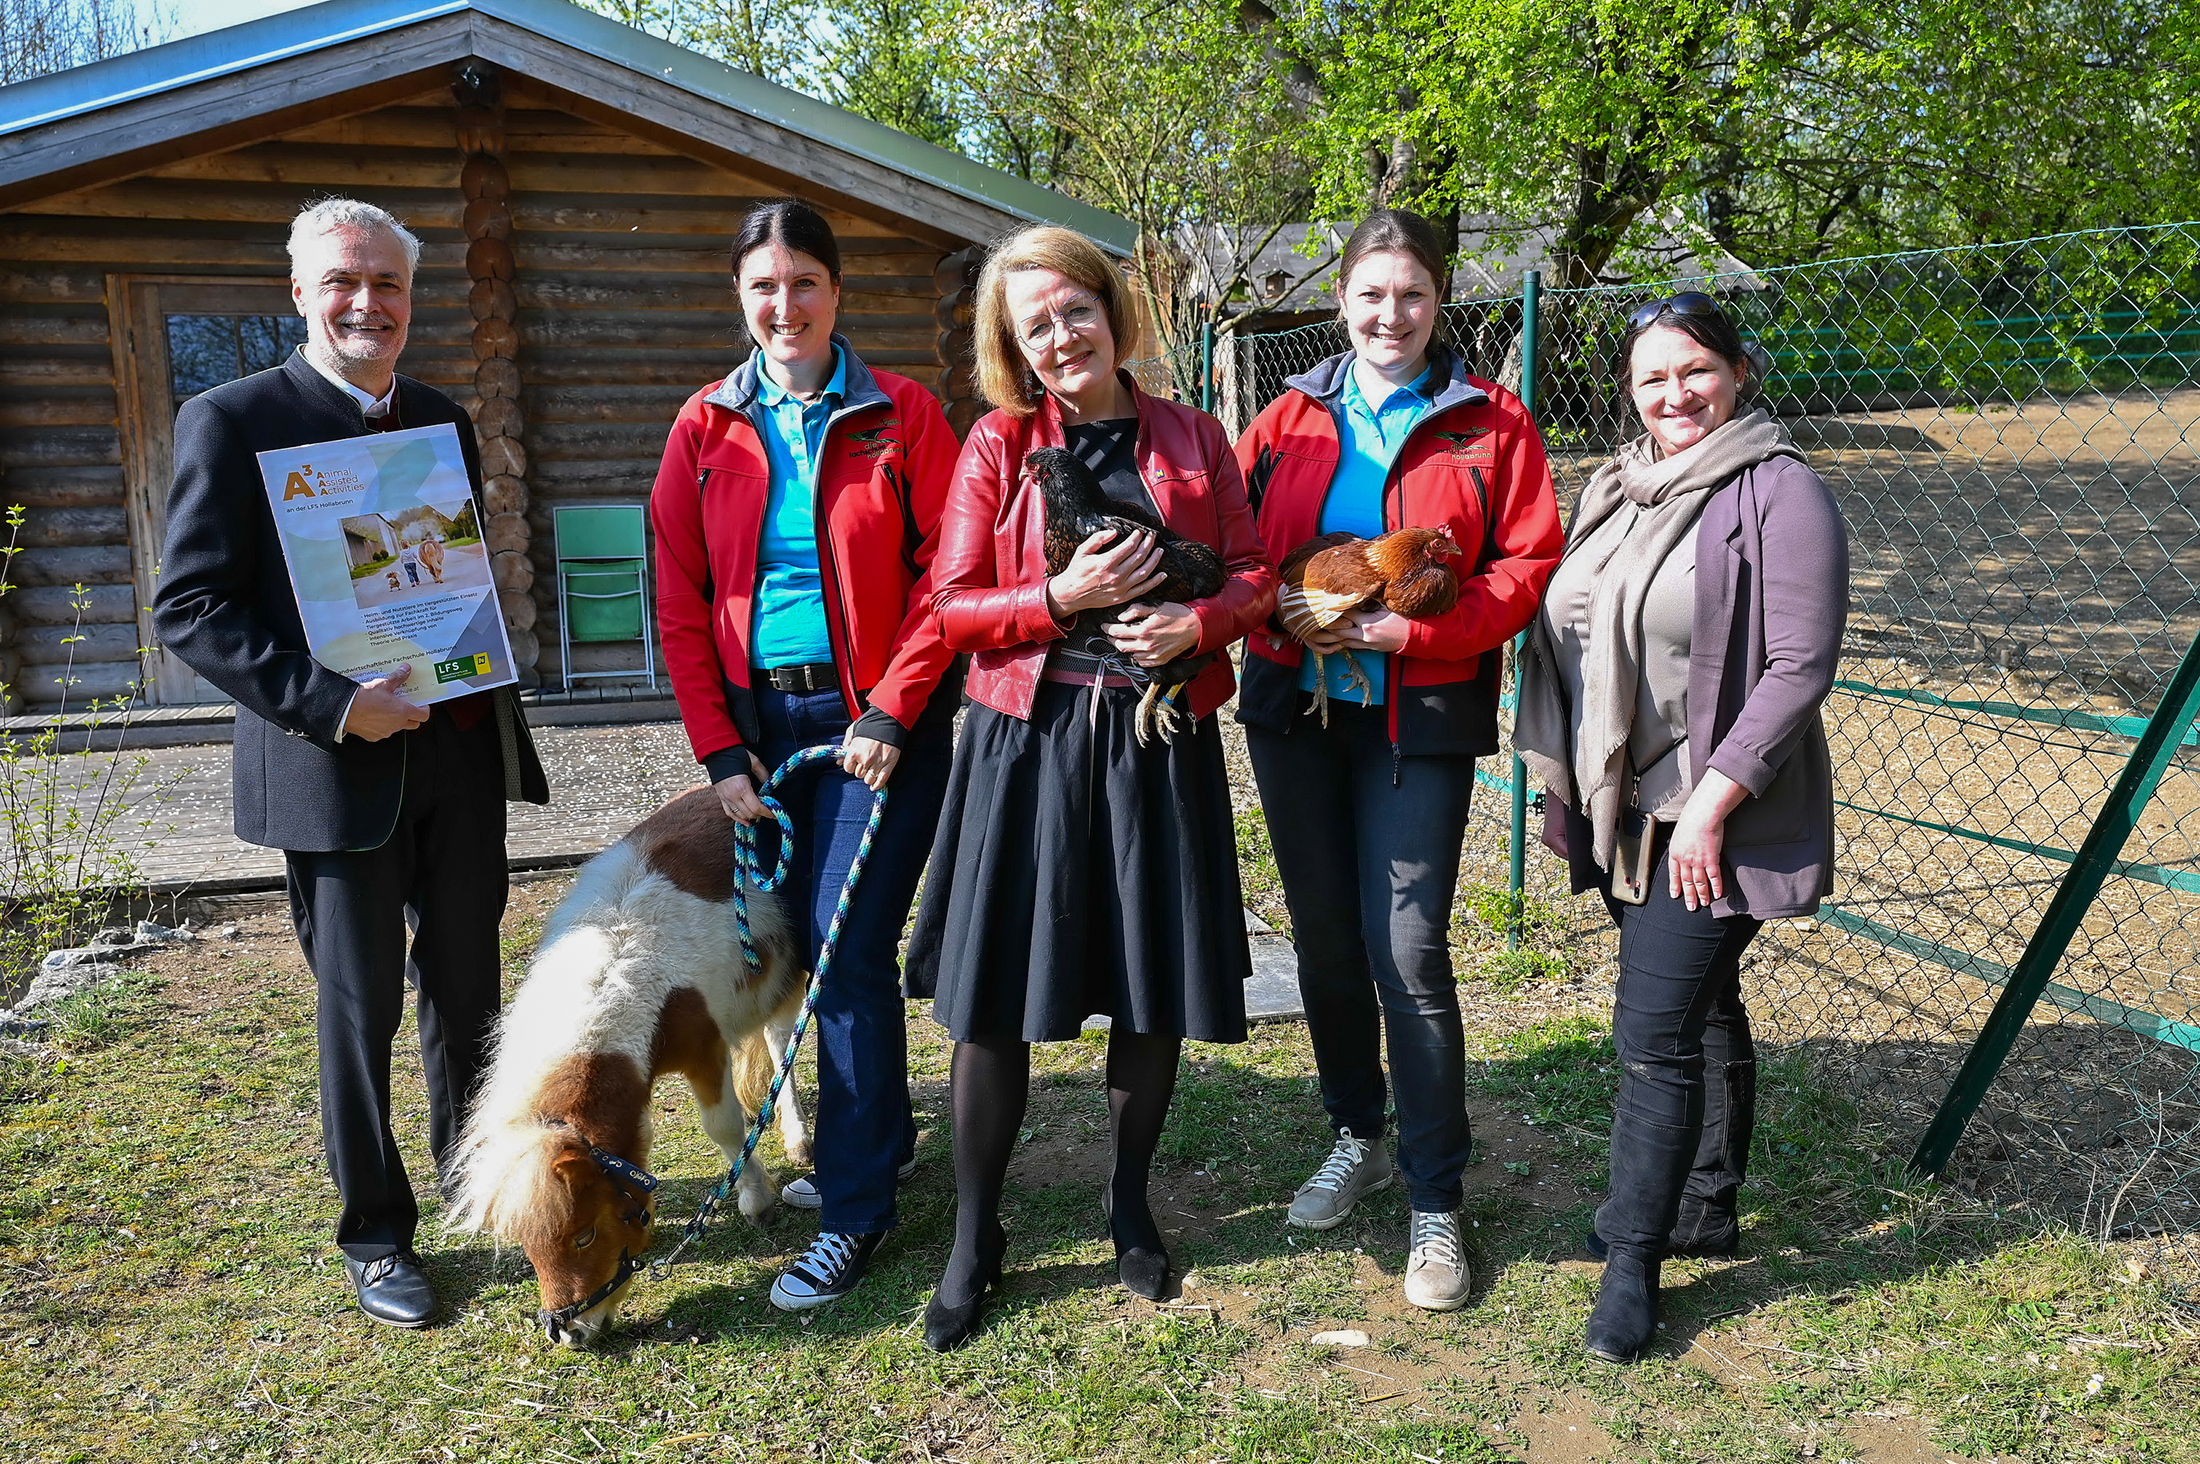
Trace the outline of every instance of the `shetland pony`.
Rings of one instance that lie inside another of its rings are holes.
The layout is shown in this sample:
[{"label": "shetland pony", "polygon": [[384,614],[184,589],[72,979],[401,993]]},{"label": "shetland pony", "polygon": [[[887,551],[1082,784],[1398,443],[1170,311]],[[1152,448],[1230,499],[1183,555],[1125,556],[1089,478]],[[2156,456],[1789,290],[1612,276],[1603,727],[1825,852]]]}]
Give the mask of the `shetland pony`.
[{"label": "shetland pony", "polygon": [[[746,893],[761,973],[749,971],[738,941],[732,896],[735,873],[733,826],[707,787],[674,799],[585,866],[551,917],[523,985],[500,1017],[492,1058],[459,1149],[451,1228],[521,1245],[537,1273],[544,1328],[551,1341],[582,1346],[605,1332],[651,1239],[655,1182],[646,1173],[653,1138],[652,1091],[659,1079],[677,1072],[692,1090],[705,1131],[731,1162],[761,1104],[808,980],[788,910],[775,894]],[[739,1209],[753,1220],[766,1216],[778,1200],[769,1171],[753,1156],[737,1183]],[[779,1106],[782,1138],[791,1162],[808,1163],[809,1143],[790,1080]]]}]

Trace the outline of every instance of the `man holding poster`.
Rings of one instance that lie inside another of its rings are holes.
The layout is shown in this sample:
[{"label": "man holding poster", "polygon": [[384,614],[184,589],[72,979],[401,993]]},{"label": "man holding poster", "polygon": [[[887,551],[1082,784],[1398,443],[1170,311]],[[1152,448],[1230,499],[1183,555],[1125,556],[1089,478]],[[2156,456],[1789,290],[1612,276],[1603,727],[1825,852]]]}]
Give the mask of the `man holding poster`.
[{"label": "man holding poster", "polygon": [[437,1166],[456,1144],[500,1001],[499,921],[506,902],[505,801],[548,802],[547,784],[519,705],[493,588],[484,577],[419,573],[418,542],[433,533],[454,561],[481,521],[479,467],[470,419],[450,398],[394,371],[406,338],[418,241],[384,210],[352,200],[325,200],[296,216],[289,241],[294,299],[307,324],[307,343],[281,365],[187,400],[178,412],[165,555],[152,623],[161,642],[235,701],[234,830],[244,841],[284,850],[294,925],[317,982],[322,1135],[342,1203],[335,1233],[361,1309],[378,1322],[415,1328],[434,1320],[436,1299],[412,1249],[418,1209],[390,1123],[390,1062],[408,975],[415,986]]}]

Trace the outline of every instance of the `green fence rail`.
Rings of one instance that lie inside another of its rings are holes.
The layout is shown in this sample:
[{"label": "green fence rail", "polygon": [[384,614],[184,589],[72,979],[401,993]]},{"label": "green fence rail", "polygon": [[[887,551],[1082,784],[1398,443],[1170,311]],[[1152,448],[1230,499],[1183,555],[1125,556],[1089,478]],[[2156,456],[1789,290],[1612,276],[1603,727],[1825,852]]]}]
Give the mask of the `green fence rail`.
[{"label": "green fence rail", "polygon": [[[2200,1279],[2200,727],[2195,726],[2200,628],[2200,225],[2186,222],[1612,288],[1524,290],[1446,306],[1446,335],[1476,373],[1519,391],[1540,422],[1566,504],[1598,463],[1640,429],[1611,378],[1612,351],[1634,307],[1683,287],[1715,292],[1742,323],[1764,370],[1762,401],[1783,419],[1842,505],[1851,536],[1852,605],[1840,677],[1825,712],[1840,798],[1839,888],[1814,921],[1774,923],[1758,941],[1750,970],[1761,1036],[1799,1043],[1913,1128],[1920,1168],[2111,1235],[2151,1235]],[[1313,363],[1347,347],[1340,325],[1328,322],[1264,336],[1220,335],[1174,363],[1146,363],[1149,383],[1185,379],[1234,432]],[[1561,899],[1562,870],[1527,851],[1525,777],[1480,776],[1509,793],[1503,824],[1469,876]],[[1581,946],[1603,939],[1601,911],[1583,910],[1570,935]]]}]

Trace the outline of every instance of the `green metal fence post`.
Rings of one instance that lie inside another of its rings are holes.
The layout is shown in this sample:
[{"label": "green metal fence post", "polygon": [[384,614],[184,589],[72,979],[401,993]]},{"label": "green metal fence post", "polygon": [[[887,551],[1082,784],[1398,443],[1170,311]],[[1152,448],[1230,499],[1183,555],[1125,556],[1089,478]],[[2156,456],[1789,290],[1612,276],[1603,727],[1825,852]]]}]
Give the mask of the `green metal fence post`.
[{"label": "green metal fence post", "polygon": [[1915,1173],[1937,1176],[1941,1172],[2068,947],[2200,709],[2200,638],[2196,638],[2183,660],[2021,956],[1910,1162]]},{"label": "green metal fence post", "polygon": [[[1524,915],[1525,854],[1527,815],[1526,765],[1517,753],[1513,754],[1510,802],[1509,870],[1510,908],[1507,935],[1508,950],[1517,950],[1521,944]],[[1525,271],[1522,289],[1522,364],[1520,396],[1524,409],[1532,416],[1536,408],[1540,270]],[[1515,706],[1517,711],[1519,659],[1525,644],[1524,633],[1513,642]]]},{"label": "green metal fence post", "polygon": [[1199,404],[1202,411],[1212,415],[1215,404],[1214,361],[1216,341],[1216,325],[1211,317],[1203,324],[1201,336]]}]

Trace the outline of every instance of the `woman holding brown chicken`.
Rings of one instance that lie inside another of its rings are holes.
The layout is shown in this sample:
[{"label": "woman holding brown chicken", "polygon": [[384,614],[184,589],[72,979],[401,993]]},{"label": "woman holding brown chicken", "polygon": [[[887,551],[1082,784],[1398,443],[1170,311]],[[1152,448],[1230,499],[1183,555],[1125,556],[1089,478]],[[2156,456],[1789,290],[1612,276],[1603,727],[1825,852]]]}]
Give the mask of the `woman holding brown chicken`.
[{"label": "woman holding brown chicken", "polygon": [[1471,1140],[1464,1104],[1464,1036],[1446,940],[1477,757],[1496,752],[1501,649],[1533,616],[1563,543],[1550,474],[1537,429],[1515,395],[1470,375],[1437,337],[1447,246],[1422,218],[1382,209],[1356,228],[1344,249],[1337,293],[1351,348],[1293,379],[1236,445],[1263,538],[1286,583],[1280,618],[1248,638],[1238,706],[1292,921],[1303,999],[1335,1145],[1291,1203],[1289,1223],[1321,1231],[1343,1223],[1360,1196],[1391,1184],[1381,1043],[1385,1029],[1411,1213],[1404,1292],[1410,1303],[1435,1311],[1460,1307],[1472,1283],[1457,1213]]}]

